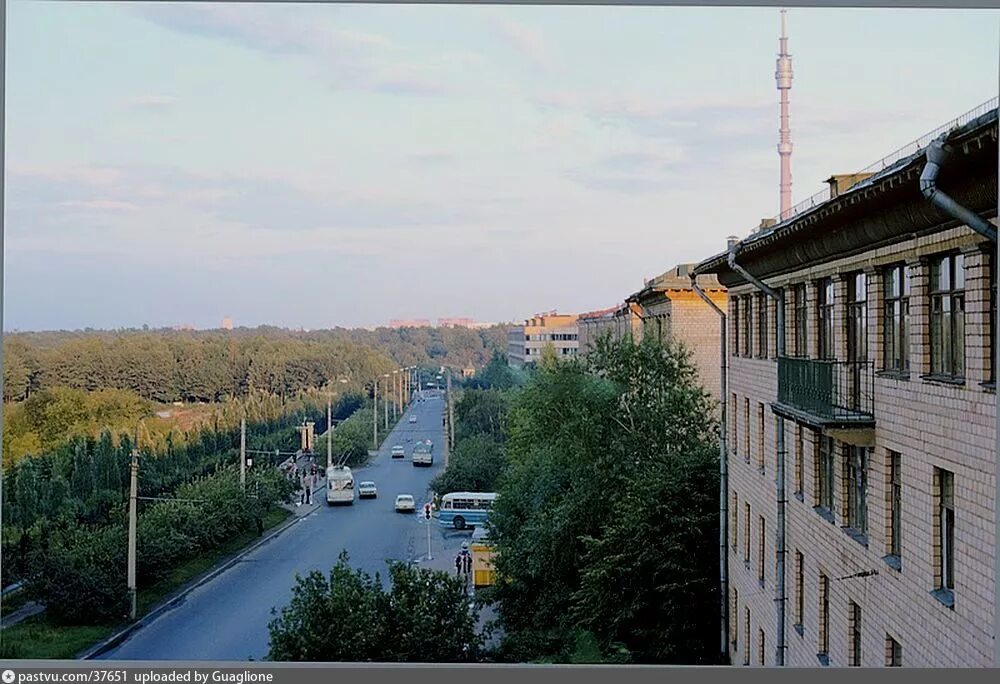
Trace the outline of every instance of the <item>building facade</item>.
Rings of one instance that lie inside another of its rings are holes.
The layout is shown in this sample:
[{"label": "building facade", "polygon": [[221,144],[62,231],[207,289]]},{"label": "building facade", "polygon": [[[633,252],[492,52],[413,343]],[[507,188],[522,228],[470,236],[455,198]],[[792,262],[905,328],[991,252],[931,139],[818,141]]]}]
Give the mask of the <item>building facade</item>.
[{"label": "building facade", "polygon": [[[931,188],[920,176],[929,170],[927,147],[886,163],[880,171],[831,185],[830,198],[732,245],[729,251],[700,263],[695,272],[715,274],[729,288],[726,427],[725,580],[729,658],[733,665],[970,667],[992,665],[995,609],[996,401],[995,390],[996,242],[988,233],[997,212],[997,113],[995,109],[949,131],[950,155]],[[963,222],[928,199],[936,186],[975,216]],[[784,331],[779,339],[777,306],[783,306]]]},{"label": "building facade", "polygon": [[522,326],[514,326],[508,329],[508,362],[511,366],[518,367],[538,362],[541,358],[543,349],[550,344],[559,358],[575,357],[578,351],[578,330],[576,314],[559,314],[554,311],[536,315],[526,320]]}]

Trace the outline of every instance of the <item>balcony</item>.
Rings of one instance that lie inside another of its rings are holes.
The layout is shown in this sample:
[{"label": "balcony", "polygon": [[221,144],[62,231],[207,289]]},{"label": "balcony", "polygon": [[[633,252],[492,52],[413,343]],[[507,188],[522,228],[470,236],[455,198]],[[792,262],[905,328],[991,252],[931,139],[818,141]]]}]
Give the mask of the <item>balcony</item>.
[{"label": "balcony", "polygon": [[867,441],[869,435],[855,435],[845,434],[858,430],[869,430],[874,427],[874,364],[870,361],[819,360],[789,357],[778,357],[778,401],[771,406],[774,412],[802,423],[848,442]]}]

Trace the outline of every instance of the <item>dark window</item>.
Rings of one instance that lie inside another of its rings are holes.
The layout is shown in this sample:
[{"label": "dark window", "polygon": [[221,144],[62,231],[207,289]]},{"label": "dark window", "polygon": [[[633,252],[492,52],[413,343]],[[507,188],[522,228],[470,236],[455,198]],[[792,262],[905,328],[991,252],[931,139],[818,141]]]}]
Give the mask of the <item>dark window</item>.
[{"label": "dark window", "polygon": [[997,285],[995,261],[992,253],[989,253],[987,260],[989,276],[988,275],[989,289],[989,321],[988,325],[989,345],[989,357],[987,364],[989,371],[987,375],[989,382],[996,382],[996,376],[995,370],[996,362],[996,335],[997,313]]},{"label": "dark window", "polygon": [[834,285],[832,279],[828,278],[819,281],[818,286],[817,315],[819,343],[818,354],[821,359],[834,359],[834,335],[833,318],[834,296]]},{"label": "dark window", "polygon": [[849,643],[850,651],[849,666],[858,667],[861,665],[861,607],[854,602],[850,602],[849,623]]},{"label": "dark window", "polygon": [[763,587],[765,579],[766,537],[766,524],[764,516],[760,516],[759,521],[758,557],[758,582]]},{"label": "dark window", "polygon": [[819,582],[819,633],[818,654],[822,657],[828,656],[829,652],[829,578],[820,573]]},{"label": "dark window", "polygon": [[861,534],[867,534],[867,486],[868,450],[864,447],[851,446],[847,448],[846,471],[847,505],[847,525]]},{"label": "dark window", "polygon": [[833,489],[834,455],[835,450],[833,438],[825,436],[820,436],[819,441],[817,472],[819,481],[817,505],[831,513],[833,509]]},{"label": "dark window", "polygon": [[796,425],[795,458],[794,472],[795,480],[795,493],[801,495],[804,489],[803,484],[803,429],[801,425]]},{"label": "dark window", "polygon": [[733,586],[733,599],[730,623],[730,627],[732,648],[734,652],[738,649],[739,633],[738,621],[739,593],[737,588]]},{"label": "dark window", "polygon": [[737,550],[738,542],[738,527],[739,499],[737,491],[733,491],[732,496],[732,510],[731,514],[732,538],[732,548]]},{"label": "dark window", "polygon": [[744,331],[744,344],[743,355],[748,357],[752,355],[752,333],[753,311],[753,299],[751,295],[744,298],[744,306],[745,310],[743,315]]},{"label": "dark window", "polygon": [[908,371],[910,367],[909,356],[909,311],[910,279],[908,270],[905,265],[894,265],[884,272],[884,305],[883,318],[884,340],[884,356],[883,363],[885,369],[902,372]]},{"label": "dark window", "polygon": [[751,511],[749,503],[744,503],[744,510],[745,514],[744,519],[744,560],[745,564],[749,569],[750,559],[751,532],[750,525]]},{"label": "dark window", "polygon": [[735,454],[738,452],[738,399],[736,393],[732,393],[731,398],[731,405],[728,412],[730,418],[731,428],[730,451]]},{"label": "dark window", "polygon": [[769,333],[768,326],[768,299],[767,295],[761,294],[758,301],[758,356],[762,358],[767,358],[769,353],[768,337]]},{"label": "dark window", "polygon": [[902,667],[902,645],[889,635],[887,633],[886,638],[886,666],[891,667]]},{"label": "dark window", "polygon": [[962,379],[965,371],[964,338],[965,273],[963,256],[959,253],[938,258],[931,263],[930,292],[931,374]]},{"label": "dark window", "polygon": [[867,359],[867,276],[863,273],[856,273],[848,280],[848,301],[847,322],[848,344],[848,358],[853,361],[862,361]]},{"label": "dark window", "polygon": [[758,468],[762,474],[765,469],[765,411],[763,403],[758,403]]},{"label": "dark window", "polygon": [[744,648],[744,665],[749,666],[750,664],[750,631],[751,619],[749,607],[745,607],[744,620],[745,635]]},{"label": "dark window", "polygon": [[938,558],[937,569],[937,589],[950,598],[954,588],[954,540],[955,518],[954,485],[954,473],[941,469],[935,469],[936,499],[937,497],[935,551]]},{"label": "dark window", "polygon": [[745,424],[745,432],[744,436],[745,446],[745,460],[748,464],[750,460],[750,434],[751,430],[750,407],[750,402],[749,398],[745,398],[744,404]]},{"label": "dark window", "polygon": [[758,662],[760,666],[763,666],[765,661],[765,634],[763,629],[759,629],[758,657]]},{"label": "dark window", "polygon": [[796,551],[795,556],[795,623],[800,628],[803,622],[804,606],[804,558],[802,552]]},{"label": "dark window", "polygon": [[889,522],[888,526],[889,540],[887,552],[891,555],[901,558],[901,477],[900,454],[889,450],[887,467],[889,479],[888,496]]},{"label": "dark window", "polygon": [[793,292],[794,326],[793,329],[793,354],[798,357],[803,357],[807,356],[807,341],[808,309],[805,284],[794,285]]},{"label": "dark window", "polygon": [[732,355],[736,356],[741,353],[740,338],[740,331],[742,323],[740,316],[740,298],[734,297],[732,300],[732,316],[734,336]]}]

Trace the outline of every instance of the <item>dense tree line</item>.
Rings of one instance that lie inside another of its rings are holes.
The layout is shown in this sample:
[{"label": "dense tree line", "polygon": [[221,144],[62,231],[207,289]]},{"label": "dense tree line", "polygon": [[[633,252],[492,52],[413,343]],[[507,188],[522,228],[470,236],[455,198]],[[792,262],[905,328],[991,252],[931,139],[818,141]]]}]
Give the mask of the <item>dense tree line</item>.
[{"label": "dense tree line", "polygon": [[498,584],[494,587],[504,634],[499,656],[507,661],[579,661],[581,649],[605,661],[705,664],[714,662],[717,644],[718,461],[716,425],[710,399],[700,386],[686,350],[649,341],[636,345],[627,340],[613,346],[605,339],[585,361],[543,361],[529,383],[512,399],[505,445],[506,463],[489,525],[497,546]]},{"label": "dense tree line", "polygon": [[305,332],[269,327],[223,331],[142,330],[8,333],[4,335],[4,402],[20,401],[43,388],[68,387],[91,391],[109,388],[129,390],[153,402],[195,401],[214,402],[227,397],[240,397],[259,391],[286,397],[333,382],[345,381],[354,390],[365,386],[372,378],[394,368],[413,365],[431,367],[445,365],[458,368],[484,365],[493,353],[505,345],[504,328],[498,326],[480,330],[460,328],[342,329]]},{"label": "dense tree line", "polygon": [[343,553],[327,577],[317,571],[296,579],[292,599],[269,624],[270,640],[269,660],[305,662],[321,661],[396,662],[474,662],[479,656],[483,639],[475,630],[476,612],[470,605],[462,580],[447,573],[416,568],[405,563],[393,562],[389,565],[389,591],[384,588],[379,574],[373,575],[349,567],[347,553]]}]

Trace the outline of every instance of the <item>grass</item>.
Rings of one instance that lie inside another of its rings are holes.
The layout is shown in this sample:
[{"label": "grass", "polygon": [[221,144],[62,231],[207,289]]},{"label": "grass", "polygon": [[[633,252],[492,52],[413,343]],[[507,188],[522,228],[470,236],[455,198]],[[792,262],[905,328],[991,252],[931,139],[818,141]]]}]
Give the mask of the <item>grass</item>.
[{"label": "grass", "polygon": [[[123,627],[125,623],[104,625],[58,625],[52,622],[43,614],[30,617],[0,632],[0,658],[11,659],[73,659],[79,653],[107,638]],[[260,537],[251,530],[238,536],[216,549],[196,557],[175,568],[167,578],[146,588],[140,588],[137,598],[137,611],[140,617],[146,614],[169,595],[197,577],[213,568],[221,561],[249,545]],[[276,508],[269,512],[264,519],[264,531],[272,529],[287,519],[292,514],[284,508]],[[7,598],[4,602],[6,611]]]}]

